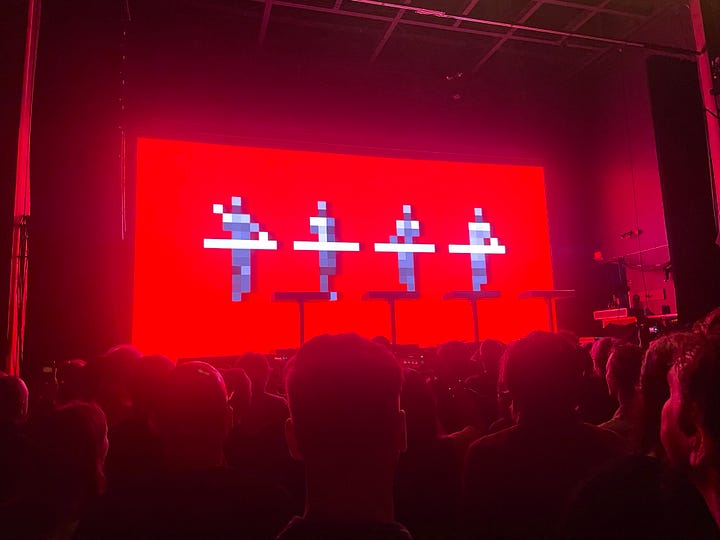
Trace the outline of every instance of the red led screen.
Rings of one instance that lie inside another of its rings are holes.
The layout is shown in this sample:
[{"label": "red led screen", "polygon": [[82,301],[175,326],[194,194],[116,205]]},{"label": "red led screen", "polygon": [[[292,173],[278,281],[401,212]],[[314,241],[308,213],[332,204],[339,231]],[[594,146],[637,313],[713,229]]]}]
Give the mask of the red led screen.
[{"label": "red led screen", "polygon": [[[469,301],[442,299],[449,291],[499,290],[501,297],[479,301],[480,336],[507,340],[548,325],[543,301],[518,299],[523,290],[553,288],[543,173],[539,167],[366,156],[146,139],[138,140],[138,152],[133,323],[133,343],[146,353],[164,353],[176,358],[232,354],[250,350],[267,351],[298,345],[298,305],[273,300],[275,293],[292,291],[337,293],[337,300],[306,303],[306,337],[325,332],[355,331],[365,336],[390,335],[388,303],[361,299],[367,291],[405,291],[414,287],[420,298],[397,301],[397,342],[430,345],[450,339],[473,340],[473,323]],[[487,269],[487,284],[483,283],[483,258]]]}]

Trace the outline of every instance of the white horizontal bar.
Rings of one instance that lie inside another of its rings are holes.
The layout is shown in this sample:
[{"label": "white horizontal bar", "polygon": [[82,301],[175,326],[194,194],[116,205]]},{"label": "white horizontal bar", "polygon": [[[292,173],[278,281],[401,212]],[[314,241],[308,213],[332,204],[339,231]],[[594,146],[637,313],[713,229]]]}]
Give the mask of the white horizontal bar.
[{"label": "white horizontal bar", "polygon": [[271,241],[266,239],[254,240],[230,239],[209,239],[205,238],[203,247],[209,249],[237,249],[260,250],[277,250],[277,241]]},{"label": "white horizontal bar", "polygon": [[294,241],[294,250],[299,251],[335,251],[358,252],[360,251],[360,244],[356,242],[312,241]]},{"label": "white horizontal bar", "polygon": [[320,226],[327,225],[327,221],[328,219],[327,217],[315,216],[311,216],[309,219],[311,227],[312,226]]},{"label": "white horizontal bar", "polygon": [[451,244],[447,247],[450,253],[467,254],[506,254],[506,246],[494,245],[461,245]]},{"label": "white horizontal bar", "polygon": [[477,223],[479,222],[469,222],[468,225],[469,230],[480,231],[490,231],[490,223],[483,222]]},{"label": "white horizontal bar", "polygon": [[410,253],[435,253],[436,249],[435,244],[404,244],[382,243],[375,243],[374,248],[376,252],[394,252],[399,253],[403,252]]}]

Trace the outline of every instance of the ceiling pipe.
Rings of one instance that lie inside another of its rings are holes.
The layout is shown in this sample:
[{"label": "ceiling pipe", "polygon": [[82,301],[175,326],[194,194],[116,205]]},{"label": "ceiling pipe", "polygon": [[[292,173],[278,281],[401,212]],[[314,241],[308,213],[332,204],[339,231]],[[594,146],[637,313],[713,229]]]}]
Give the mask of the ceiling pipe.
[{"label": "ceiling pipe", "polygon": [[604,37],[559,30],[546,29],[524,25],[491,20],[481,19],[460,15],[449,14],[443,11],[423,8],[409,5],[373,0],[351,0],[353,2],[401,10],[415,14],[453,20],[459,23],[465,22],[497,27],[513,30],[520,30],[561,37],[566,39],[571,38],[586,40],[617,46],[639,48],[664,53],[668,53],[695,58],[701,53],[695,50],[649,43]]}]

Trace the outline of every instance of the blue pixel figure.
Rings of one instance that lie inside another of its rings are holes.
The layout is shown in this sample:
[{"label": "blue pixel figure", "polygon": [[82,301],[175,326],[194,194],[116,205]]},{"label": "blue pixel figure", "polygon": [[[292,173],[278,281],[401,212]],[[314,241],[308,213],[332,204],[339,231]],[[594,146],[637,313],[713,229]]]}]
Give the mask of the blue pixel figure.
[{"label": "blue pixel figure", "polygon": [[[231,197],[231,213],[224,213],[222,205],[215,205],[213,211],[223,215],[223,230],[231,232],[232,239],[251,240],[251,233],[259,233],[259,224],[252,221],[250,215],[242,211],[242,197]],[[242,294],[251,292],[251,249],[231,249],[232,265],[232,302],[242,302]]]},{"label": "blue pixel figure", "polygon": [[[482,218],[482,209],[474,208],[475,221],[468,224],[469,232],[469,245],[484,245],[486,239],[491,238],[490,227],[490,223],[484,222]],[[482,253],[470,253],[473,291],[480,291],[482,286],[488,283],[487,275],[486,254]]]},{"label": "blue pixel figure", "polygon": [[[391,235],[389,239],[391,244],[398,244],[402,238],[402,244],[413,244],[413,239],[418,237],[420,233],[418,222],[413,222],[411,205],[403,205],[403,220],[396,220],[396,229],[397,235]],[[398,260],[399,280],[401,284],[406,285],[407,290],[412,292],[415,291],[415,274],[414,253],[404,252],[398,252]]]},{"label": "blue pixel figure", "polygon": [[[318,216],[310,219],[310,230],[312,234],[317,234],[319,242],[334,242],[336,238],[335,218],[328,217],[327,212],[327,201],[318,201],[317,206],[318,212]],[[320,292],[329,292],[331,301],[337,300],[337,292],[330,291],[330,276],[336,275],[337,271],[337,251],[319,250]]]}]

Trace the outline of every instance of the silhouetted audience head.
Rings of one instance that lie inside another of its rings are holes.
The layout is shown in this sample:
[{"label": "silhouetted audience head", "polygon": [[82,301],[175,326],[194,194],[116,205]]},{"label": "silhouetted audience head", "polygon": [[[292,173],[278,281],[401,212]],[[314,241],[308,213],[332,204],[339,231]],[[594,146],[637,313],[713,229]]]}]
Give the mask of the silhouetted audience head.
[{"label": "silhouetted audience head", "polygon": [[501,360],[506,349],[506,345],[500,341],[492,339],[484,339],[478,350],[473,357],[481,371],[497,381],[499,375]]},{"label": "silhouetted audience head", "polygon": [[236,363],[235,367],[243,369],[249,378],[252,384],[252,388],[253,392],[261,393],[265,392],[270,374],[270,366],[265,356],[258,353],[249,352],[240,357]]},{"label": "silhouetted audience head", "polygon": [[623,344],[614,347],[608,359],[606,373],[606,379],[609,391],[612,396],[619,400],[634,395],[639,380],[643,357],[642,351],[638,346],[630,344]]},{"label": "silhouetted audience head", "polygon": [[589,351],[584,347],[577,344],[573,345],[577,352],[579,361],[580,362],[582,375],[587,378],[594,376],[594,366],[592,358]]},{"label": "silhouetted audience head", "polygon": [[703,497],[716,523],[720,527],[720,391],[720,342],[698,335],[698,340],[691,344],[687,342],[682,354],[675,354],[673,364],[668,373],[670,395],[662,410],[661,439],[670,463],[676,468],[687,473]]},{"label": "silhouetted audience head", "polygon": [[103,468],[108,448],[106,417],[101,408],[93,404],[75,402],[61,406],[40,421],[34,432],[33,444],[37,458],[35,472],[40,483],[47,492],[47,497],[53,499],[58,505],[86,503],[104,490],[104,479]]},{"label": "silhouetted audience head", "polygon": [[596,374],[604,380],[606,375],[606,366],[615,341],[612,337],[604,337],[594,342],[590,352],[593,362]]},{"label": "silhouetted audience head", "polygon": [[223,444],[232,422],[231,410],[229,406],[224,382],[219,372],[207,363],[194,361],[178,365],[168,376],[160,396],[157,411],[157,429],[162,440],[166,464],[172,469],[203,469],[224,464]]},{"label": "silhouetted audience head", "polygon": [[129,388],[134,408],[136,413],[148,413],[156,408],[159,392],[175,365],[170,359],[162,355],[147,355],[135,360],[132,365],[132,371],[129,383]]},{"label": "silhouetted audience head", "polygon": [[557,335],[567,340],[571,345],[575,346],[579,346],[580,342],[579,338],[577,334],[567,329],[557,330]]},{"label": "silhouetted audience head", "polygon": [[671,463],[676,466],[698,468],[711,467],[720,469],[720,464],[717,460],[720,455],[720,403],[720,351],[716,342],[711,342],[699,336],[693,342],[686,340],[684,349],[673,356],[673,362],[667,376],[670,390],[670,395],[662,410],[661,433],[662,442]]},{"label": "silhouetted audience head", "polygon": [[505,355],[503,369],[503,379],[513,401],[513,407],[521,420],[525,417],[542,417],[546,419],[555,415],[566,416],[573,411],[577,403],[580,384],[582,377],[582,366],[576,348],[563,338],[553,334],[537,331],[509,345]]},{"label": "silhouetted audience head", "polygon": [[471,351],[467,344],[461,341],[454,340],[440,344],[437,348],[437,360],[441,378],[449,384],[453,384],[463,380],[471,374]]},{"label": "silhouetted audience head", "polygon": [[640,390],[642,398],[642,419],[640,447],[641,452],[657,456],[664,456],[664,449],[660,440],[661,411],[670,394],[667,376],[676,356],[683,355],[688,348],[692,349],[697,341],[697,336],[690,333],[677,333],[669,336],[665,336],[651,342],[642,364],[640,378]]},{"label": "silhouetted audience head", "polygon": [[392,350],[392,345],[390,341],[387,337],[380,335],[373,337],[371,341],[379,345],[380,345],[389,350]]},{"label": "silhouetted audience head", "polygon": [[73,359],[60,362],[57,366],[56,377],[58,384],[58,400],[65,403],[89,398],[87,377],[86,362],[80,359]]},{"label": "silhouetted audience head", "polygon": [[291,416],[288,428],[289,444],[294,453],[304,461],[307,468],[348,467],[359,469],[385,467],[389,461],[394,463],[405,445],[405,427],[404,416],[399,407],[402,376],[400,365],[386,349],[354,334],[318,336],[305,343],[291,361],[287,374],[287,387]]},{"label": "silhouetted audience head", "polygon": [[222,375],[226,386],[229,398],[229,402],[233,410],[233,419],[236,424],[241,422],[246,416],[251,405],[252,395],[252,384],[250,379],[242,368],[233,368],[224,371]]},{"label": "silhouetted audience head", "polygon": [[5,375],[0,377],[0,424],[20,424],[26,420],[28,413],[29,396],[27,387],[22,379],[18,377]]},{"label": "silhouetted audience head", "polygon": [[695,331],[709,337],[720,338],[720,306],[709,313],[701,320],[696,323],[694,327]]},{"label": "silhouetted audience head", "polygon": [[718,537],[715,525],[706,508],[703,500],[694,488],[668,471],[661,460],[644,456],[635,455],[614,462],[603,468],[584,483],[569,506],[564,526],[564,539],[569,540],[605,540],[609,539],[628,540],[704,540]]},{"label": "silhouetted audience head", "polygon": [[429,444],[435,443],[439,439],[441,430],[437,413],[437,409],[434,396],[423,375],[414,370],[405,370],[400,399],[400,404],[406,415],[408,448],[411,451],[425,447]]},{"label": "silhouetted audience head", "polygon": [[103,410],[111,427],[115,425],[128,417],[132,411],[132,399],[129,386],[132,376],[133,365],[141,357],[141,353],[131,345],[119,345],[112,348],[103,355],[88,362],[86,374],[91,396],[100,406]]}]

